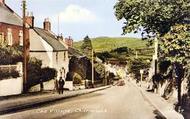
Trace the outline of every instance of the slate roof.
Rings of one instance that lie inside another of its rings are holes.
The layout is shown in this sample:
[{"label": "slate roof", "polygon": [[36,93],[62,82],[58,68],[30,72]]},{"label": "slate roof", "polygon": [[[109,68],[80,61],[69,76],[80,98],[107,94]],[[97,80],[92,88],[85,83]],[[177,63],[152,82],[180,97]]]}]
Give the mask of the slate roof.
[{"label": "slate roof", "polygon": [[42,36],[42,40],[43,39],[51,46],[52,46],[54,52],[60,51],[64,51],[68,50],[62,43],[58,41],[57,36],[46,30],[39,28],[35,27],[34,30],[41,38]]},{"label": "slate roof", "polygon": [[68,52],[70,56],[74,56],[79,57],[83,56],[78,50],[71,47],[68,47]]},{"label": "slate roof", "polygon": [[21,18],[12,10],[6,5],[0,5],[0,22],[14,25],[22,26],[23,22],[22,24],[22,18]]}]

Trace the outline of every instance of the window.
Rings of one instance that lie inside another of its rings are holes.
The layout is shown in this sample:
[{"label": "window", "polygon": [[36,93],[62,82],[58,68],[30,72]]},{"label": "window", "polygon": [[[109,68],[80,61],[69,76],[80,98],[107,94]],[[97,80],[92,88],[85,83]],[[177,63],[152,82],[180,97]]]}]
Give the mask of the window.
[{"label": "window", "polygon": [[64,60],[65,62],[66,58],[66,51],[64,51],[63,61]]},{"label": "window", "polygon": [[13,45],[12,30],[13,29],[8,28],[7,37],[8,41],[8,45]]},{"label": "window", "polygon": [[19,32],[19,42],[20,46],[23,46],[23,31],[21,29]]},{"label": "window", "polygon": [[0,45],[3,45],[4,43],[4,33],[2,32],[0,32]]},{"label": "window", "polygon": [[58,52],[56,52],[56,62],[58,65]]}]

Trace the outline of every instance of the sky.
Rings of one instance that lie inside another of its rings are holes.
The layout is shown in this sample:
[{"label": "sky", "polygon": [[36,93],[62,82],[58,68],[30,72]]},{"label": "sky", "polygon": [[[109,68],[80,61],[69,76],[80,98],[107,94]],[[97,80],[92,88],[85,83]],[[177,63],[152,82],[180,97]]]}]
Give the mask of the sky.
[{"label": "sky", "polygon": [[[26,0],[27,4],[27,11],[29,12],[33,12],[33,14],[35,18],[35,27],[43,27],[43,22],[45,18],[49,18],[51,22],[52,26],[52,31],[57,34],[63,34],[63,37],[67,37],[70,36],[76,41],[81,40],[87,35],[91,38],[104,36],[113,37],[123,37],[122,32],[123,21],[117,21],[116,17],[114,15],[114,11],[113,7],[118,0]],[[22,0],[5,0],[8,5],[17,13],[21,16],[22,16],[22,8],[21,4]],[[140,35],[131,33],[124,36],[128,37],[140,37]]]}]

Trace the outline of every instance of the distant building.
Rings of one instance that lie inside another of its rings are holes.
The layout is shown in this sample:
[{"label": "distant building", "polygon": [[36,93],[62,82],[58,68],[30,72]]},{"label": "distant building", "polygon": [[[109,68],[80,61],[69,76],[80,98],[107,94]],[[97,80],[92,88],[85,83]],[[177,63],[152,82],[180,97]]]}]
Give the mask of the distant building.
[{"label": "distant building", "polygon": [[71,36],[67,37],[69,38],[65,38],[65,44],[67,44],[67,46],[72,47],[73,47],[73,38],[72,40]]}]

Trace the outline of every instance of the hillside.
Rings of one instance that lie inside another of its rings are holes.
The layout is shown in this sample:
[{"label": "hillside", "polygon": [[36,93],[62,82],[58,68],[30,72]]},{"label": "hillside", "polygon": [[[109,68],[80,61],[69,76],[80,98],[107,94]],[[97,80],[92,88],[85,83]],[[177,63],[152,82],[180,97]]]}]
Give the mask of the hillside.
[{"label": "hillside", "polygon": [[[93,47],[96,51],[97,52],[109,51],[113,50],[117,48],[123,47],[127,47],[133,49],[141,49],[146,48],[146,41],[140,40],[142,39],[133,38],[129,38],[121,37],[117,38],[107,37],[97,37],[99,38],[94,38],[92,39],[92,43]],[[74,47],[77,47],[75,48],[80,49],[80,47],[82,43],[82,41],[79,41],[74,43]]]},{"label": "hillside", "polygon": [[[119,37],[113,38],[115,37],[96,37],[98,38],[93,38],[92,41],[93,48],[94,48],[96,53],[99,53],[108,52],[115,56],[113,57],[128,58],[126,57],[134,58],[136,55],[136,50],[138,54],[138,57],[141,57],[146,59],[148,58],[152,58],[153,50],[154,52],[153,48],[148,48],[146,44],[147,44],[147,41],[142,40],[137,38],[133,38]],[[75,48],[80,49],[80,47],[82,43],[82,41],[78,41],[80,42],[75,42],[74,45]],[[125,50],[122,52],[117,52],[117,49],[120,49]],[[128,50],[128,51],[124,51],[126,50]]]}]

